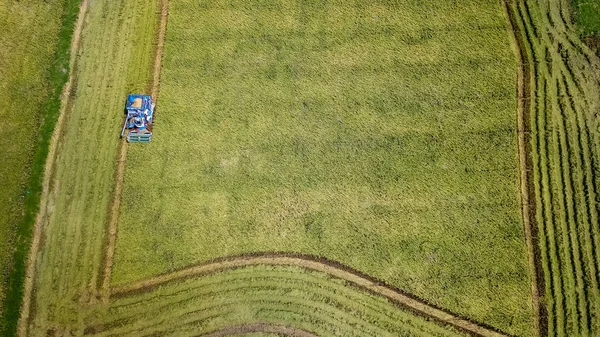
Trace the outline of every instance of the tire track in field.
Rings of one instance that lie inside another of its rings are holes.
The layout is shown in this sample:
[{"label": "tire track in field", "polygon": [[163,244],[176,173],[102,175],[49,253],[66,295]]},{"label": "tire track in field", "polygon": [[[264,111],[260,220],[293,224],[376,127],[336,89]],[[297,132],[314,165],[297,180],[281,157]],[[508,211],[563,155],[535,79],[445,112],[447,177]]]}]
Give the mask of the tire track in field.
[{"label": "tire track in field", "polygon": [[44,170],[44,174],[42,191],[39,209],[33,231],[34,231],[27,260],[27,266],[23,290],[23,296],[17,328],[17,336],[25,336],[27,332],[27,327],[29,322],[33,289],[33,284],[36,270],[35,268],[37,255],[42,241],[43,230],[47,222],[47,213],[51,202],[52,184],[58,184],[53,179],[57,149],[61,138],[63,134],[63,127],[72,104],[72,91],[76,82],[76,72],[77,54],[80,48],[81,42],[81,35],[85,18],[88,8],[89,0],[83,0],[80,6],[77,20],[75,24],[71,42],[69,68],[69,76],[67,82],[64,87],[61,97],[61,106],[58,119],[50,141],[49,149]]},{"label": "tire track in field", "polygon": [[[117,225],[121,201],[124,178],[124,172],[128,146],[127,145],[126,138],[122,138],[119,145],[117,163],[115,174],[115,185],[113,193],[112,202],[110,206],[107,235],[107,243],[103,258],[104,264],[101,271],[99,280],[103,280],[99,288],[99,295],[105,303],[108,301],[111,275],[117,236]],[[164,49],[168,12],[168,0],[159,0],[160,4],[159,26],[156,41],[156,45],[150,86],[150,90],[153,101],[157,100],[160,78],[160,74],[162,63],[162,56]]]},{"label": "tire track in field", "polygon": [[384,297],[402,309],[407,310],[421,316],[429,318],[442,325],[450,325],[460,330],[476,336],[490,336],[499,337],[508,335],[491,327],[478,323],[446,310],[435,306],[411,294],[386,284],[382,281],[335,261],[320,257],[304,254],[276,252],[265,252],[220,258],[208,262],[187,267],[177,271],[160,275],[152,278],[115,287],[111,289],[109,298],[121,298],[149,292],[169,283],[176,283],[187,279],[205,276],[214,273],[253,265],[292,266],[325,273],[336,278],[341,279],[359,288],[376,295]]},{"label": "tire track in field", "polygon": [[522,214],[525,238],[527,249],[531,280],[532,303],[534,312],[534,331],[539,335],[544,336],[547,331],[547,315],[545,306],[539,299],[544,296],[545,285],[539,241],[538,228],[536,221],[535,188],[533,180],[533,163],[530,134],[531,130],[530,122],[531,96],[531,87],[532,75],[529,57],[525,49],[523,36],[518,24],[516,14],[510,4],[505,0],[503,5],[515,51],[518,65],[517,84],[517,116],[518,140]]},{"label": "tire track in field", "polygon": [[265,333],[273,333],[285,336],[296,337],[316,337],[318,336],[308,331],[291,326],[267,323],[261,323],[252,323],[229,326],[209,333],[199,335],[196,337],[215,337],[232,336],[250,333],[256,333],[260,332]]},{"label": "tire track in field", "polygon": [[[556,267],[559,263],[560,248],[554,214],[555,195],[551,193],[555,177],[550,168],[550,159],[553,147],[550,133],[546,132],[548,123],[552,123],[548,110],[552,103],[547,99],[551,96],[549,80],[551,68],[547,63],[544,55],[536,55],[535,48],[543,44],[543,38],[541,29],[535,26],[531,17],[529,5],[519,0],[516,5],[515,20],[521,20],[523,27],[523,37],[525,42],[522,46],[527,48],[522,52],[530,52],[531,60],[535,66],[531,68],[534,72],[536,80],[531,91],[536,97],[535,106],[537,115],[533,123],[535,137],[530,138],[538,156],[536,164],[533,168],[536,173],[539,184],[535,192],[538,194],[539,210],[540,249],[543,253],[542,260],[544,274],[547,279],[546,285],[539,285],[539,289],[543,289],[547,296],[545,302],[546,308],[544,317],[546,329],[540,328],[540,336],[553,335],[556,328],[560,329],[564,325],[554,319],[564,317],[565,299],[563,280],[558,272],[550,269]],[[543,261],[552,261],[548,265]]]}]

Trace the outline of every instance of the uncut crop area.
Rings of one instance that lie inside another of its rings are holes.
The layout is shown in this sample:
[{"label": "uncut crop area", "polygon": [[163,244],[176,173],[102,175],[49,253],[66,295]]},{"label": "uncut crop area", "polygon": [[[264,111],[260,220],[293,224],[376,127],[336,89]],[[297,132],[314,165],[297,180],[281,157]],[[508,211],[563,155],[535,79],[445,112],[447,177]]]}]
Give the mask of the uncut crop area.
[{"label": "uncut crop area", "polygon": [[[566,0],[548,1],[323,1],[84,0],[73,44],[70,83],[52,145],[26,285],[18,336],[423,336],[596,336],[600,334],[598,195],[600,61],[574,34]],[[126,93],[150,92],[158,102],[152,144],[128,144],[118,139]]]},{"label": "uncut crop area", "polygon": [[221,257],[267,251],[307,253],[338,261],[457,313],[514,334],[531,335],[532,312],[527,262],[520,212],[515,114],[516,63],[507,31],[504,10],[496,1],[438,1],[425,4],[419,1],[375,2],[232,1],[171,1],[158,100],[155,140],[147,146],[129,146],[111,283],[120,285]]}]

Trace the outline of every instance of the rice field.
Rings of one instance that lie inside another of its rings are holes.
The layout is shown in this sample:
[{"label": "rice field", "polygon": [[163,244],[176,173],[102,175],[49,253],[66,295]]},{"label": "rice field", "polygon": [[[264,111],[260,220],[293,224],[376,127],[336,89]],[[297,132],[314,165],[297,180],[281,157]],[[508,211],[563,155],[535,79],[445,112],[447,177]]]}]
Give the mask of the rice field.
[{"label": "rice field", "polygon": [[[205,336],[550,336],[596,336],[600,331],[598,317],[598,125],[600,61],[579,39],[570,17],[567,0],[544,2],[521,0],[498,5],[476,0],[422,5],[415,1],[338,3],[302,2],[188,1],[83,1],[85,19],[79,43],[75,45],[71,91],[63,102],[64,114],[53,147],[48,188],[43,196],[32,265],[35,269],[32,292],[27,291],[18,336],[114,336],[118,335]],[[154,139],[152,144],[123,144],[117,137],[122,121],[122,105],[127,92],[153,92],[161,77]],[[521,191],[517,137],[528,140],[526,163],[520,165],[531,190]],[[531,237],[524,239],[521,212],[531,215]],[[539,301],[531,297],[531,282],[538,279]],[[167,40],[160,39],[168,10]],[[521,195],[530,195],[530,205],[520,205]],[[113,229],[114,206],[119,217]]]},{"label": "rice field", "polygon": [[[148,305],[136,306],[134,302],[142,303],[146,300],[159,299],[153,309],[160,315],[165,308],[160,300],[187,292],[197,300],[220,296],[223,305],[210,309],[224,317],[200,329],[196,329],[210,311],[203,312],[203,304],[194,300],[181,302],[181,310],[172,310],[171,315],[181,315],[186,324],[175,330],[167,326],[148,327],[151,332],[165,329],[164,334],[182,335],[202,331],[215,336],[230,330],[252,333],[275,333],[281,329],[293,329],[297,332],[318,328],[331,334],[350,333],[364,336],[374,331],[392,335],[399,331],[417,335],[460,336],[466,334],[451,325],[461,321],[494,337],[494,332],[417,301],[417,307],[435,312],[441,323],[395,304],[375,292],[366,291],[332,275],[291,267],[270,267],[261,265],[218,273],[206,278],[190,279],[191,283],[174,282],[171,286],[160,286],[166,293],[156,294],[147,291],[134,296],[119,293],[111,287],[108,299],[102,297],[101,283],[105,245],[108,236],[106,225],[114,186],[119,144],[117,136],[122,112],[122,101],[127,92],[150,90],[155,30],[158,25],[158,3],[124,1],[83,2],[85,18],[71,82],[73,87],[65,103],[64,120],[60,125],[56,154],[53,158],[50,188],[43,198],[41,224],[43,229],[39,247],[34,252],[36,269],[32,293],[26,293],[26,306],[28,310],[20,321],[18,335],[49,336],[118,333],[134,334],[147,331],[149,315],[139,315]],[[243,283],[249,279],[256,279],[256,287],[244,288]],[[128,318],[133,331],[122,321],[121,314],[134,315]],[[212,283],[218,287],[193,294],[198,289]],[[232,293],[241,303],[225,303]],[[276,290],[277,280],[284,281],[288,286]],[[118,311],[124,303],[131,308],[128,313]],[[231,325],[233,317],[237,316],[242,325]],[[251,316],[261,322],[242,322]],[[290,302],[280,302],[283,293]],[[317,318],[321,314],[331,314],[335,316]],[[360,330],[352,332],[354,326],[361,326]],[[311,291],[310,285],[321,287]],[[314,297],[303,298],[312,292]],[[247,314],[239,317],[240,310]],[[354,301],[364,301],[364,306]],[[264,300],[257,297],[265,294]]]},{"label": "rice field", "polygon": [[[32,210],[37,208],[39,190],[37,182],[39,172],[43,170],[45,140],[49,137],[59,107],[52,101],[58,99],[63,82],[64,75],[59,72],[61,67],[68,67],[68,59],[62,58],[60,43],[69,37],[63,30],[69,8],[69,1],[59,0],[42,2],[33,1],[9,2],[0,2],[0,27],[4,27],[0,39],[0,120],[0,157],[2,161],[0,168],[0,318],[4,317],[6,306],[5,297],[9,291],[18,292],[18,276],[12,270],[22,269],[25,262],[20,256],[25,255],[28,244],[28,223]],[[4,322],[3,318],[0,322],[0,334],[2,334]],[[20,294],[12,297],[19,298]]]},{"label": "rice field", "polygon": [[112,282],[118,285],[224,256],[270,251],[307,253],[339,261],[439,306],[510,333],[530,335],[532,318],[529,280],[520,211],[515,115],[516,62],[507,33],[505,14],[499,3],[485,1],[387,2],[383,1],[329,2],[268,1],[244,2],[179,1],[170,3],[168,25],[158,101],[155,141],[147,146],[131,146],[128,151]]}]

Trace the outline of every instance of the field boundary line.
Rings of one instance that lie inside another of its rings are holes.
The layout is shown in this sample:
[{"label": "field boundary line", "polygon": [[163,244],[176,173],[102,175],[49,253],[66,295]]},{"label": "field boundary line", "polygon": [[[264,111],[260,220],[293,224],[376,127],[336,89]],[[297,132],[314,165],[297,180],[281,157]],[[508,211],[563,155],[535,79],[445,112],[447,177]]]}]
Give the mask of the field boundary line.
[{"label": "field boundary line", "polygon": [[266,333],[274,333],[280,335],[294,337],[318,337],[317,335],[306,330],[286,325],[277,324],[262,322],[257,323],[248,323],[229,326],[203,334],[197,336],[200,337],[220,337],[259,332]]},{"label": "field boundary line", "polygon": [[[101,284],[99,288],[99,294],[103,302],[107,303],[109,298],[110,293],[109,289],[115,250],[118,228],[118,220],[124,180],[124,172],[128,147],[125,137],[119,142],[118,156],[115,174],[115,184],[112,201],[110,205],[107,235],[107,242],[103,257],[104,265],[101,264]],[[166,30],[168,13],[168,0],[158,0],[160,8],[159,25],[156,39],[157,41],[154,53],[154,59],[151,78],[150,89],[153,101],[156,101],[158,93],[160,77],[160,73],[162,65],[162,56],[164,49],[164,42],[166,34]]]},{"label": "field boundary line", "polygon": [[475,336],[484,336],[497,337],[509,335],[485,324],[479,323],[431,304],[424,300],[375,278],[338,262],[322,257],[306,254],[283,252],[260,252],[236,256],[232,256],[215,259],[208,262],[190,266],[170,273],[162,274],[152,278],[114,287],[110,290],[110,298],[121,298],[149,292],[164,285],[223,271],[258,265],[285,266],[293,266],[325,273],[336,278],[344,280],[370,293],[384,297],[401,308],[414,313],[420,316],[429,318],[443,325],[449,325]]},{"label": "field boundary line", "polygon": [[526,244],[528,253],[528,262],[530,271],[532,303],[534,314],[534,331],[537,336],[547,336],[547,315],[545,305],[540,301],[540,297],[544,297],[545,284],[542,266],[537,223],[535,215],[536,208],[534,194],[533,162],[530,136],[531,132],[530,121],[531,95],[531,86],[532,78],[531,63],[525,47],[521,29],[517,23],[517,15],[511,7],[511,3],[517,3],[513,0],[502,0],[502,4],[508,24],[507,26],[517,62],[517,130],[519,161],[522,218]]},{"label": "field boundary line", "polygon": [[50,197],[50,190],[54,179],[53,175],[59,142],[62,137],[63,128],[73,96],[72,93],[76,79],[76,70],[77,56],[81,43],[81,38],[84,22],[88,7],[89,0],[83,0],[81,4],[73,32],[70,51],[69,70],[69,76],[67,82],[63,88],[61,96],[61,106],[58,119],[50,141],[49,150],[45,165],[42,192],[40,200],[40,204],[34,227],[34,232],[27,260],[27,266],[25,280],[23,286],[23,298],[19,318],[17,325],[17,336],[26,336],[27,333],[30,316],[34,280],[36,271],[35,265],[41,242],[44,226],[47,220],[47,209]]}]

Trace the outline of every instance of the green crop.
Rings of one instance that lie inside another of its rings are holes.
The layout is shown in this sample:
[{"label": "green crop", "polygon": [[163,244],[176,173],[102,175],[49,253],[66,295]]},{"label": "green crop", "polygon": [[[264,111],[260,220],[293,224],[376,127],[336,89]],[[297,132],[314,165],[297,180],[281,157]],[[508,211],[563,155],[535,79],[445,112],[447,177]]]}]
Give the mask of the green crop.
[{"label": "green crop", "polygon": [[113,278],[118,285],[217,257],[260,251],[281,251],[309,253],[337,260],[445,308],[512,333],[531,335],[531,300],[520,211],[516,136],[515,59],[507,33],[505,16],[499,3],[486,1],[372,1],[334,2],[306,1],[177,1],[171,2],[153,144],[129,147]]}]

